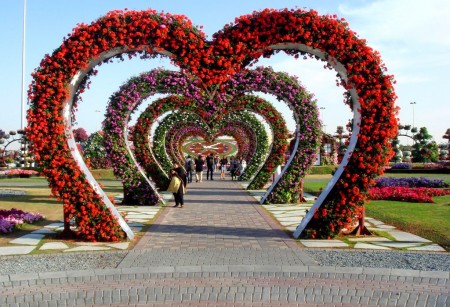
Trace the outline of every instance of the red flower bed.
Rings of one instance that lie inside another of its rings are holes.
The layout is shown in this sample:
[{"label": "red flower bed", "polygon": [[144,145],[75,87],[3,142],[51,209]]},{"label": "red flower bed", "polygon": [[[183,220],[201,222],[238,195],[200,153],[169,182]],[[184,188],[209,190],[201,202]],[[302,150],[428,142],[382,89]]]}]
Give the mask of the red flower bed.
[{"label": "red flower bed", "polygon": [[390,187],[376,188],[369,188],[369,198],[372,200],[389,200],[411,202],[430,203],[434,203],[432,197],[439,196],[450,195],[450,190],[443,189],[427,188],[419,188],[397,187]]}]

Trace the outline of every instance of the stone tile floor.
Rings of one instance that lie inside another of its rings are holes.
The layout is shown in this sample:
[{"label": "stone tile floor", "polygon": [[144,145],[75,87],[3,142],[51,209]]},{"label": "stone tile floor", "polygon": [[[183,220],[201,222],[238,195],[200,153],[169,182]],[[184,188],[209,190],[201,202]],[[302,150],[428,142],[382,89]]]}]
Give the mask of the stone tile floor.
[{"label": "stone tile floor", "polygon": [[[394,227],[369,217],[366,217],[366,222],[370,231],[382,231],[387,233],[395,239],[395,241],[384,237],[376,236],[348,238],[344,240],[299,240],[305,247],[330,248],[347,248],[381,250],[387,250],[398,249],[414,251],[446,251],[442,247],[428,240],[412,234],[398,230]],[[92,251],[122,249],[120,250],[128,249],[130,242],[118,243],[97,243],[81,242],[73,244],[78,246],[70,246],[63,242],[50,242],[40,245],[41,240],[45,238],[46,235],[53,234],[63,229],[63,222],[47,225],[43,228],[9,242],[9,246],[0,247],[0,255],[10,255],[29,254],[39,246],[39,251],[50,251],[48,250],[68,252]],[[305,204],[282,204],[278,205],[261,205],[268,212],[288,231],[293,232],[311,205]],[[149,223],[164,207],[152,207],[119,206],[118,210],[124,213],[127,220],[133,231],[138,232],[143,228],[145,223]],[[264,191],[247,191],[258,201],[264,193]],[[163,196],[166,201],[170,199],[172,195],[164,192]],[[306,195],[306,200],[314,200],[314,196]],[[120,201],[121,196],[116,196],[116,201]],[[245,188],[246,183],[241,184]]]}]

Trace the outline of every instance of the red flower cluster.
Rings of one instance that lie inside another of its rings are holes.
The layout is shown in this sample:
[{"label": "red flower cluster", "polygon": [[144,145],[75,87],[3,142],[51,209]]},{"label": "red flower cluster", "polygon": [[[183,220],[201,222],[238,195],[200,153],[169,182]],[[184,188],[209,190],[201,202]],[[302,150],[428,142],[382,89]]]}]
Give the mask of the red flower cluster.
[{"label": "red flower cluster", "polygon": [[369,199],[374,200],[389,200],[409,202],[434,203],[433,197],[438,196],[450,195],[450,190],[446,189],[428,188],[414,188],[394,186],[392,187],[385,187],[379,188],[375,187],[369,189]]}]

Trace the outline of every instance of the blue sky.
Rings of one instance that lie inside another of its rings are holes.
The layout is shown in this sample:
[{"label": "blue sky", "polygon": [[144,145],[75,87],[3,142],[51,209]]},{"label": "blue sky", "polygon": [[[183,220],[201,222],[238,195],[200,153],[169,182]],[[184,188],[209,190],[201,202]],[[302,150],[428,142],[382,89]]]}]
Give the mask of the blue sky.
[{"label": "blue sky", "polygon": [[[236,17],[265,8],[298,8],[314,9],[323,14],[336,14],[349,22],[351,28],[372,47],[379,52],[388,69],[388,73],[394,75],[397,81],[395,87],[398,98],[396,105],[401,108],[399,116],[402,124],[412,124],[413,118],[416,127],[425,126],[438,143],[444,142],[442,136],[450,124],[450,99],[448,94],[450,85],[450,35],[450,3],[446,0],[391,0],[369,1],[359,0],[271,1],[259,0],[249,1],[149,0],[79,0],[75,1],[55,0],[27,0],[26,53],[26,88],[31,81],[30,75],[39,64],[45,54],[53,52],[79,22],[90,23],[111,10],[128,8],[138,10],[151,8],[156,10],[185,15],[196,25],[203,25],[203,30],[209,37]],[[3,1],[0,19],[3,26],[0,36],[3,46],[0,50],[1,71],[0,94],[0,129],[7,131],[20,128],[21,120],[22,26],[23,0]],[[323,63],[313,60],[296,60],[291,57],[276,55],[268,60],[260,61],[259,65],[272,66],[276,70],[285,71],[299,77],[302,83],[310,92],[314,93],[319,105],[326,132],[334,132],[337,125],[344,125],[352,115],[342,100],[342,89],[335,86],[335,72],[323,69]],[[91,88],[84,94],[77,113],[77,127],[84,127],[89,134],[100,128],[109,96],[131,77],[155,67],[175,68],[166,60],[141,61],[136,59],[101,66],[98,76],[93,78]],[[278,103],[278,107],[287,115],[289,128],[294,127],[287,108]]]}]

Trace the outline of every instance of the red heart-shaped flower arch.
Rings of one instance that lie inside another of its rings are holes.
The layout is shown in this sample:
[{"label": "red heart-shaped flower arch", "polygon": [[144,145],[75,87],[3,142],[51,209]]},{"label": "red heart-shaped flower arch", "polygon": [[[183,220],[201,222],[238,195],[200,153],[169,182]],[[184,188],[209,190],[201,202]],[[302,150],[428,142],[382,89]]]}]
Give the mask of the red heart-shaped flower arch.
[{"label": "red heart-shaped flower arch", "polygon": [[152,54],[157,53],[169,55],[176,64],[201,79],[206,86],[216,87],[230,78],[233,74],[262,56],[269,56],[280,50],[295,56],[309,54],[325,61],[338,72],[343,86],[349,91],[351,98],[350,104],[354,112],[353,133],[347,153],[335,176],[295,233],[295,237],[303,232],[312,237],[328,237],[337,233],[360,212],[365,198],[365,192],[376,176],[381,173],[391,154],[389,138],[396,136],[397,126],[394,102],[396,98],[390,76],[385,74],[385,69],[379,56],[342,21],[333,16],[321,16],[314,11],[265,9],[236,19],[235,23],[227,26],[215,35],[213,42],[206,42],[202,33],[193,27],[187,17],[158,13],[152,10],[142,11],[113,11],[89,25],[79,25],[73,32],[51,56],[46,56],[34,73],[29,95],[31,106],[27,117],[29,125],[27,131],[31,144],[31,148],[47,177],[53,192],[64,204],[66,222],[75,216],[80,236],[88,240],[118,240],[124,236],[123,229],[131,239],[134,235],[93,179],[81,169],[86,168],[77,156],[72,131],[70,118],[74,105],[73,100],[82,92],[93,67],[107,59],[127,53],[131,55],[138,53]]}]

